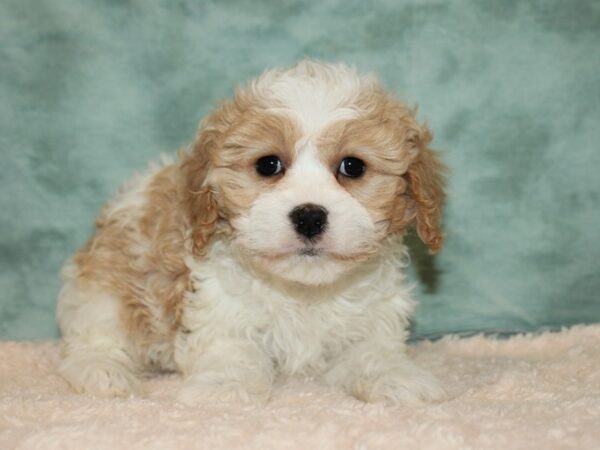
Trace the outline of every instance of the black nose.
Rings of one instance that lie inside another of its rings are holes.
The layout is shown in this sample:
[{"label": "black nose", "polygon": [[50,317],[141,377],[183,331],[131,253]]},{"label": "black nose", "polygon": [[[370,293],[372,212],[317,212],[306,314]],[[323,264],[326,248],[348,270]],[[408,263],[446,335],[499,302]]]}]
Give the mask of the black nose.
[{"label": "black nose", "polygon": [[307,203],[298,206],[291,211],[289,215],[291,221],[297,233],[310,239],[322,233],[326,229],[327,223],[327,211],[323,206]]}]

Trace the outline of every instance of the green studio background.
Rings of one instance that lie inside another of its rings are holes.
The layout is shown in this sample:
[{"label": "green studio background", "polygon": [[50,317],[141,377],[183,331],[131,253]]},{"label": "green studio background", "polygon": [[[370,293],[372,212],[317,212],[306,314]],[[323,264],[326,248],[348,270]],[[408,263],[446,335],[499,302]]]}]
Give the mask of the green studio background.
[{"label": "green studio background", "polygon": [[435,260],[422,256],[418,246],[413,258],[419,270],[413,272],[421,305],[414,328],[415,335],[464,330],[530,330],[545,326],[600,321],[599,231],[600,219],[600,3],[596,1],[477,1],[384,1],[372,3],[363,0],[301,1],[216,1],[3,0],[0,7],[0,337],[15,339],[56,337],[54,313],[61,263],[89,237],[97,210],[123,181],[165,152],[172,152],[192,140],[199,119],[221,98],[230,96],[235,85],[270,67],[289,64],[304,56],[346,62],[378,73],[386,86],[410,103],[419,103],[419,118],[427,121],[435,134],[434,147],[445,150],[452,173],[446,217],[447,247]]}]

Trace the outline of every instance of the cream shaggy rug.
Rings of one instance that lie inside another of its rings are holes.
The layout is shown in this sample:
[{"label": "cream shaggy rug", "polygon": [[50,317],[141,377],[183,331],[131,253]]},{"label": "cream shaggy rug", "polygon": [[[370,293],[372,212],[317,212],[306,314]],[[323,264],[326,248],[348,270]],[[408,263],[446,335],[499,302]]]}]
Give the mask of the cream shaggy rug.
[{"label": "cream shaggy rug", "polygon": [[411,352],[417,361],[437,374],[448,387],[452,398],[445,403],[410,407],[363,404],[336,389],[322,386],[311,380],[290,380],[277,386],[271,402],[262,407],[220,404],[209,404],[193,408],[176,404],[170,399],[179,379],[174,375],[147,380],[148,397],[109,400],[74,394],[55,372],[58,355],[57,343],[0,343],[0,449],[210,449],[227,448],[262,449],[395,449],[399,448],[424,449],[600,449],[600,325],[579,326],[557,333],[517,336],[505,341],[479,336],[461,339],[448,337],[436,342],[422,342],[411,347]]}]

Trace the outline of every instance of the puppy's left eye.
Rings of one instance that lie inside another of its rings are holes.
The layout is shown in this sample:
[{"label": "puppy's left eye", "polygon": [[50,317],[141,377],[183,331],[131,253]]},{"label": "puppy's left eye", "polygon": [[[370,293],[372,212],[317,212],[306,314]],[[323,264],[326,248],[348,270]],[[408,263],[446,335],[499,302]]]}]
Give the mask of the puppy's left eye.
[{"label": "puppy's left eye", "polygon": [[259,174],[265,177],[273,176],[279,174],[284,170],[283,165],[279,157],[272,155],[259,158],[256,163],[256,169]]},{"label": "puppy's left eye", "polygon": [[355,178],[362,176],[365,171],[365,163],[361,160],[357,158],[353,157],[347,157],[342,160],[338,169],[338,172],[346,177]]}]

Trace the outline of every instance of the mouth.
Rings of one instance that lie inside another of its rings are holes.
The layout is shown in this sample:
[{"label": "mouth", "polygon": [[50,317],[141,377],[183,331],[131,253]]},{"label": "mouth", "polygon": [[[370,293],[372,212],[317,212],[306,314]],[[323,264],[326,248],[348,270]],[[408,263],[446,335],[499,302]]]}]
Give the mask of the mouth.
[{"label": "mouth", "polygon": [[318,248],[310,247],[304,247],[298,251],[298,254],[302,256],[307,256],[311,257],[320,256],[323,252],[323,250]]},{"label": "mouth", "polygon": [[258,251],[256,250],[249,252],[249,255],[268,261],[273,261],[284,260],[296,256],[308,258],[327,258],[339,261],[348,261],[359,262],[367,259],[374,253],[371,251],[349,252],[336,252],[320,247],[316,247],[309,245],[302,246],[304,247],[293,249],[287,249],[283,251],[273,252]]}]

